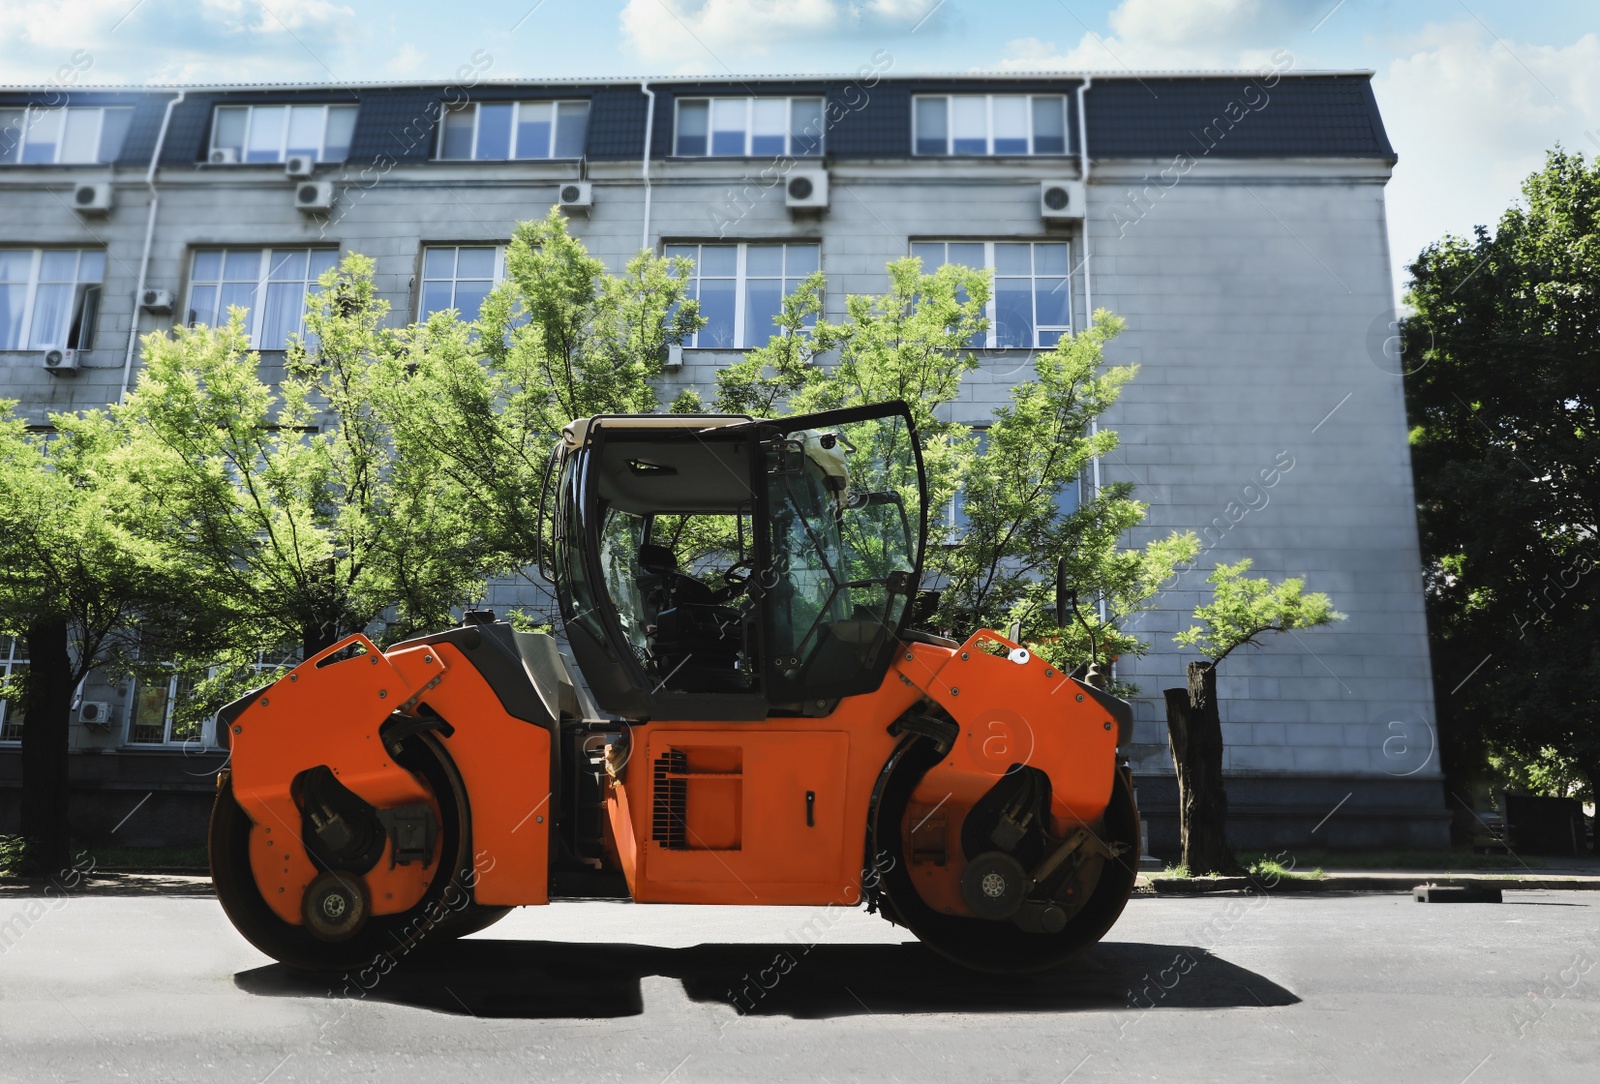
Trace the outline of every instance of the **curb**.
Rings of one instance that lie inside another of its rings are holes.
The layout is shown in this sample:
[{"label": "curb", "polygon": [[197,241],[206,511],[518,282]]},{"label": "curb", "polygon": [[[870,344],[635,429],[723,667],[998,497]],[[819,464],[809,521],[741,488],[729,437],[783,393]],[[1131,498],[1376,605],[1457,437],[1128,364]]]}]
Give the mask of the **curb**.
[{"label": "curb", "polygon": [[1247,891],[1271,894],[1359,893],[1410,895],[1419,884],[1485,889],[1534,890],[1600,890],[1600,878],[1501,876],[1467,876],[1419,874],[1415,876],[1356,876],[1334,875],[1317,879],[1285,877],[1271,881],[1246,877],[1205,877],[1185,878],[1155,877],[1145,878],[1145,882],[1156,895],[1185,896]]}]

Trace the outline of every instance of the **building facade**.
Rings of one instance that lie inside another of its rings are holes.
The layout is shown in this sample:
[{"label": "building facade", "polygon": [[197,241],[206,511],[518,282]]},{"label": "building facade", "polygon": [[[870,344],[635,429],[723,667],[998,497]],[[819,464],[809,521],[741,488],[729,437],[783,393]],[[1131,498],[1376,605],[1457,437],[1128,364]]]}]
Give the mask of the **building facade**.
[{"label": "building facade", "polygon": [[[1252,557],[1256,574],[1305,576],[1309,589],[1328,592],[1347,621],[1230,656],[1220,679],[1235,842],[1258,847],[1433,846],[1447,839],[1401,381],[1389,357],[1393,315],[1383,189],[1395,162],[1366,73],[900,77],[883,62],[847,77],[92,90],[36,88],[0,92],[0,390],[38,427],[53,412],[113,403],[138,375],[137,335],[181,322],[213,324],[241,303],[270,376],[319,272],[351,251],[370,256],[398,324],[453,306],[469,317],[499,276],[513,224],[565,206],[575,234],[614,271],[641,248],[695,257],[697,295],[708,321],[662,382],[663,402],[687,385],[708,389],[717,369],[764,339],[784,291],[820,266],[832,315],[850,294],[882,292],[885,263],[909,254],[992,269],[992,329],[951,417],[980,427],[1030,369],[1028,359],[1105,307],[1128,321],[1108,357],[1141,369],[1104,421],[1122,441],[1084,485],[1129,480],[1151,508],[1131,544],[1186,528],[1200,534],[1205,552],[1135,623],[1152,648],[1119,672],[1140,687],[1132,755],[1155,852],[1176,849],[1175,802],[1160,690],[1181,683],[1186,654],[1174,644],[1216,563]],[[165,689],[89,684],[73,728],[83,834],[105,831],[143,800],[118,839],[195,838],[219,756],[201,734],[175,730],[170,706],[185,692],[174,679]],[[20,720],[0,718],[0,817],[14,818]],[[3,641],[0,667],[23,668],[21,645]]]}]

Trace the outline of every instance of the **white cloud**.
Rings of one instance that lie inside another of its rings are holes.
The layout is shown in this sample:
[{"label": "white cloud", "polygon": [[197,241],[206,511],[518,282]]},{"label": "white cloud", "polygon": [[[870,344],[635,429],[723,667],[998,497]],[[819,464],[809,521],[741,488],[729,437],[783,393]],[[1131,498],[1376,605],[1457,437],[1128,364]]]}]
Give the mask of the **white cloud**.
[{"label": "white cloud", "polygon": [[353,9],[335,4],[327,0],[271,0],[271,4],[258,0],[202,0],[203,11],[232,29],[256,33],[275,33],[314,29],[321,31],[351,23],[356,17]]},{"label": "white cloud", "polygon": [[74,0],[4,0],[4,34],[0,36],[0,72],[6,82],[55,84],[63,68],[72,68],[75,83],[192,81],[215,82],[306,80],[325,81],[335,78],[324,65],[352,68],[356,65],[343,51],[356,42],[357,19],[352,8],[325,0]]},{"label": "white cloud", "polygon": [[[1042,69],[1102,71],[1144,70],[1252,70],[1273,66],[1273,55],[1311,26],[1322,0],[1124,0],[1106,17],[1112,33],[1103,36],[1085,25],[1077,42],[1060,49],[1055,43],[1029,37],[1011,42],[999,67],[1012,70]],[[1305,67],[1304,58],[1298,58],[1297,66]]]},{"label": "white cloud", "polygon": [[906,31],[934,14],[942,0],[692,0],[629,0],[620,15],[621,28],[631,50],[650,63],[671,63],[680,68],[705,69],[709,62],[716,67],[740,68],[750,55],[765,56],[776,45],[780,51],[798,40],[815,40],[844,35],[868,27]]},{"label": "white cloud", "polygon": [[1521,180],[1541,166],[1544,152],[1559,143],[1593,157],[1600,149],[1600,38],[1591,32],[1564,46],[1493,40],[1475,21],[1464,19],[1450,24],[1428,26],[1375,78],[1374,86],[1399,162],[1387,193],[1392,255],[1398,283],[1404,281],[1403,265],[1413,260],[1424,246],[1448,233],[1468,236],[1476,224],[1492,226],[1518,196]]}]

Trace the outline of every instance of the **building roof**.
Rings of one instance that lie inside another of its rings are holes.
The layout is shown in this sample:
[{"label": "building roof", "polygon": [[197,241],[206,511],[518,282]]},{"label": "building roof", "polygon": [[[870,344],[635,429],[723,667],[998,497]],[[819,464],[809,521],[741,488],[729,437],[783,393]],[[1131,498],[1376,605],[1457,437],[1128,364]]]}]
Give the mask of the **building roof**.
[{"label": "building roof", "polygon": [[[645,77],[657,98],[650,156],[665,157],[671,151],[675,98],[729,92],[820,95],[828,99],[827,155],[840,160],[910,156],[912,98],[923,93],[1076,93],[1088,81],[1083,100],[1091,159],[1162,159],[1180,155],[1243,158],[1345,157],[1395,159],[1371,87],[1371,71],[1163,73],[982,72],[872,75],[870,68],[857,75],[692,76]],[[0,108],[27,104],[131,104],[136,110],[118,165],[147,164],[172,94],[182,89],[185,100],[174,108],[160,164],[171,169],[204,161],[215,104],[357,100],[361,107],[349,161],[426,161],[435,155],[438,117],[445,105],[546,95],[590,100],[587,157],[596,160],[636,160],[643,155],[647,99],[637,79],[485,79],[470,83],[384,81],[335,84],[148,85],[136,87],[0,88]],[[1071,154],[1081,151],[1078,110],[1067,109]]]}]

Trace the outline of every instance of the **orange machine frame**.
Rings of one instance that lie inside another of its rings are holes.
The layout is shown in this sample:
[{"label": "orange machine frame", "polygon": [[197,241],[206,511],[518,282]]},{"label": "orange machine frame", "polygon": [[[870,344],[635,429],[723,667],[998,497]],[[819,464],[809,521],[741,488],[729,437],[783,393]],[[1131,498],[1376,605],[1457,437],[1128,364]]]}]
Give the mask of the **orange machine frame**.
[{"label": "orange machine frame", "polygon": [[[935,704],[960,726],[960,735],[915,789],[906,817],[919,831],[939,833],[952,860],[918,878],[925,897],[959,913],[961,817],[1015,764],[1043,769],[1052,780],[1051,835],[1101,818],[1110,799],[1118,735],[1108,711],[1079,684],[993,630],[983,629],[956,648],[921,643],[905,644],[888,680],[875,692],[843,699],[826,718],[781,718],[744,722],[657,721],[632,727],[627,745],[608,748],[607,846],[637,902],[724,904],[854,904],[861,901],[865,833],[875,786],[899,741],[888,725],[921,702]],[[344,785],[377,808],[437,799],[419,779],[391,760],[378,729],[394,713],[415,714],[422,703],[455,728],[440,741],[462,781],[468,803],[476,901],[487,905],[547,904],[552,812],[549,731],[509,716],[471,663],[450,642],[407,646],[385,654],[357,635],[314,657],[258,696],[232,727],[234,793],[253,823],[250,860],[261,895],[284,922],[300,924],[299,901],[317,871],[303,848],[291,784],[298,772],[328,763]],[[380,861],[366,876],[376,915],[402,912],[422,898],[432,871]],[[662,821],[661,806],[674,794],[681,800],[681,824]]]}]

